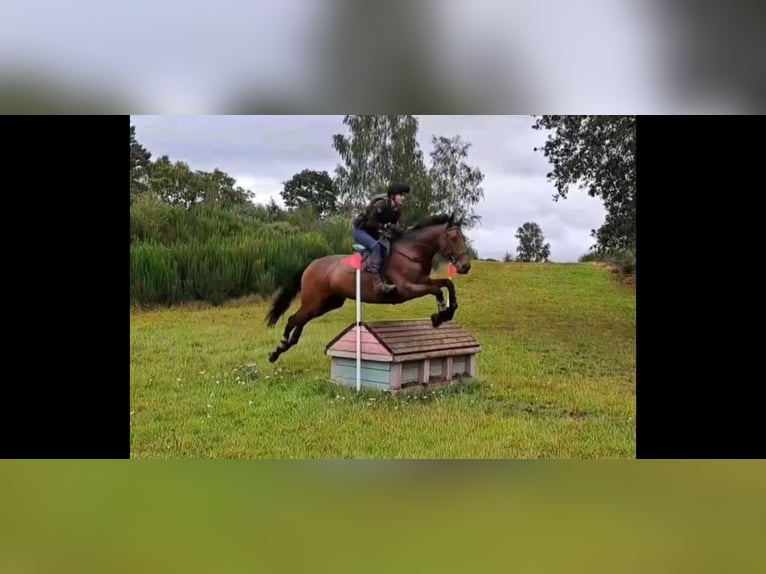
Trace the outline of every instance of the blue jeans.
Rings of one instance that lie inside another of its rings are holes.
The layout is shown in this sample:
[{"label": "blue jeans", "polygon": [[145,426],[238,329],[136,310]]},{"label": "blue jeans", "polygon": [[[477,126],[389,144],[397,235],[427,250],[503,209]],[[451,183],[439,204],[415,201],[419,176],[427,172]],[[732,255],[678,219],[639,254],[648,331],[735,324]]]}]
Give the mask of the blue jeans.
[{"label": "blue jeans", "polygon": [[352,236],[355,242],[365,246],[368,249],[372,250],[381,261],[384,254],[384,246],[362,229],[354,228],[352,232]]}]

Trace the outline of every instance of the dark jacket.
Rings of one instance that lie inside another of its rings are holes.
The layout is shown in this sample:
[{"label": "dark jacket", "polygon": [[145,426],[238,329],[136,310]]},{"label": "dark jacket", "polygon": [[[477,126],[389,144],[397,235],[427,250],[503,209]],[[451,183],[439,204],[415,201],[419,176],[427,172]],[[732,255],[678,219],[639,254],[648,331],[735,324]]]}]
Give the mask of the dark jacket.
[{"label": "dark jacket", "polygon": [[380,233],[384,225],[388,223],[396,225],[401,215],[400,210],[392,205],[391,199],[386,195],[379,195],[372,198],[370,202],[360,214],[354,219],[353,226],[360,229],[364,230],[377,240],[380,236]]}]

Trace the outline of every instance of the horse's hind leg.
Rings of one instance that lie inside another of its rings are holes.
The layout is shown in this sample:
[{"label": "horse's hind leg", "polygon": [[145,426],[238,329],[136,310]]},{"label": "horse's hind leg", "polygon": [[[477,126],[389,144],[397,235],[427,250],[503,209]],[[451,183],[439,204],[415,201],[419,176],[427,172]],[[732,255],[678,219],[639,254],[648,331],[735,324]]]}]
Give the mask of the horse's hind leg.
[{"label": "horse's hind leg", "polygon": [[289,338],[290,340],[290,333],[295,329],[301,309],[288,318],[283,334],[282,339],[274,351],[270,354],[269,361],[272,362],[276,361],[281,354],[289,349],[290,345]]},{"label": "horse's hind leg", "polygon": [[318,303],[312,302],[303,302],[300,308],[296,313],[289,317],[283,335],[283,337],[276,349],[270,354],[269,361],[273,363],[278,359],[281,354],[285,352],[298,343],[304,327],[308,322],[332,310],[339,308],[344,304],[345,298],[340,296],[331,296]]}]

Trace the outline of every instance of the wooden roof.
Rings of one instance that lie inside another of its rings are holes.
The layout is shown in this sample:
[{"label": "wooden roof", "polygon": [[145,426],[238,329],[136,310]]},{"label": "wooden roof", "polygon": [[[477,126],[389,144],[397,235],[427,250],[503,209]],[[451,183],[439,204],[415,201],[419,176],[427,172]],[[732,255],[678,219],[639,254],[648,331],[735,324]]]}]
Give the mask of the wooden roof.
[{"label": "wooden roof", "polygon": [[[434,357],[458,354],[472,354],[480,352],[480,345],[477,339],[456,323],[449,321],[436,328],[432,326],[430,319],[423,320],[411,320],[362,322],[365,331],[373,335],[378,342],[391,354],[393,362],[416,360],[427,357]],[[325,346],[329,355],[336,343],[340,347],[347,337],[356,338],[353,322]]]}]

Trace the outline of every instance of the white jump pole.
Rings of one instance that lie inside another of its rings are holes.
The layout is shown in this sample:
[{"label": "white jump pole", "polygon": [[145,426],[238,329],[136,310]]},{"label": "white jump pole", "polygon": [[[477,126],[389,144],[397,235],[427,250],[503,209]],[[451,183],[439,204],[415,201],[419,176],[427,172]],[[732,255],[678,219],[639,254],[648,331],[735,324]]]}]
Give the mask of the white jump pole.
[{"label": "white jump pole", "polygon": [[356,389],[358,394],[360,392],[361,384],[361,303],[360,299],[361,287],[361,254],[357,254],[359,265],[356,266],[355,274],[356,308]]},{"label": "white jump pole", "polygon": [[361,281],[362,253],[365,249],[364,245],[354,244],[353,247],[355,253],[351,256],[344,259],[344,263],[355,268],[355,293],[356,315],[356,386],[357,394],[361,389]]}]

